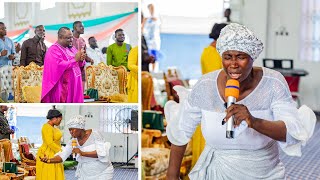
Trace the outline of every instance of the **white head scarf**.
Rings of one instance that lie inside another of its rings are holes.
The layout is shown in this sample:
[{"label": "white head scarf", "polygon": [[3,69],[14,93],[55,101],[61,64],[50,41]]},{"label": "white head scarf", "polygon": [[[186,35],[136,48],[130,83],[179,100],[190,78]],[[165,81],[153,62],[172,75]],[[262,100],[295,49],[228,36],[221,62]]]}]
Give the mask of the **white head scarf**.
[{"label": "white head scarf", "polygon": [[70,128],[85,129],[85,118],[83,116],[79,115],[72,117],[67,123],[67,127]]},{"label": "white head scarf", "polygon": [[246,27],[242,25],[234,23],[231,23],[222,29],[216,45],[218,51],[221,57],[224,52],[230,50],[234,50],[243,52],[248,54],[253,60],[257,59],[257,58],[262,51],[264,47],[263,48],[263,43],[255,36],[253,32]]}]

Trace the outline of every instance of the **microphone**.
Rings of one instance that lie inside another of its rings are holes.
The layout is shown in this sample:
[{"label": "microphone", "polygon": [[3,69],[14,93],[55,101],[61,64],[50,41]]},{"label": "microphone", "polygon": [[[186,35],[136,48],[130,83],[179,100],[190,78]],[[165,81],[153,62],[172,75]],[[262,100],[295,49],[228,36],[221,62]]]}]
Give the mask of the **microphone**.
[{"label": "microphone", "polygon": [[[236,99],[239,98],[239,81],[233,79],[229,79],[226,84],[225,92],[225,96],[227,99],[227,108],[229,107],[236,102]],[[230,139],[233,138],[234,138],[234,116],[232,116],[227,120],[226,125],[226,138]]]},{"label": "microphone", "polygon": [[[72,139],[72,148],[76,148],[77,144],[77,143],[76,139]],[[73,153],[73,159],[77,158],[76,157],[76,153]]]}]

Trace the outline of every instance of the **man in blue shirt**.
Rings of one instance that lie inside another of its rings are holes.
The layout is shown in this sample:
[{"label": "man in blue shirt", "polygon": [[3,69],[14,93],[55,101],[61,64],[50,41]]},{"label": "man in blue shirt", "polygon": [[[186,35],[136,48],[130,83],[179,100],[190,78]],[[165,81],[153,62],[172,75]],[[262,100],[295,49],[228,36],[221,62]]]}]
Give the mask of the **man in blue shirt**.
[{"label": "man in blue shirt", "polygon": [[5,24],[2,22],[0,22],[0,67],[4,66],[5,65],[12,65],[12,60],[16,59],[15,58],[14,54],[16,53],[15,50],[14,42],[9,38],[5,36],[7,35],[6,28]]}]

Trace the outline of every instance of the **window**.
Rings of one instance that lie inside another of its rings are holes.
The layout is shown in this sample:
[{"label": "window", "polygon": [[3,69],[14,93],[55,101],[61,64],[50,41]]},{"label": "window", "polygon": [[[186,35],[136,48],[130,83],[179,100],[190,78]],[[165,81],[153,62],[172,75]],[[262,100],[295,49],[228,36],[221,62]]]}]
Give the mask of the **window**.
[{"label": "window", "polygon": [[138,110],[138,106],[134,105],[116,105],[112,106],[104,106],[101,111],[101,116],[99,124],[100,124],[100,131],[104,132],[113,133],[131,133],[131,110]]},{"label": "window", "polygon": [[[52,108],[52,106],[48,105],[43,105],[39,106],[37,105],[24,105],[20,104],[15,106],[10,106],[8,110],[7,115],[8,122],[12,129],[15,129],[14,139],[18,139],[20,137],[27,137],[31,143],[33,143],[39,147],[42,143],[42,138],[41,131],[43,124],[47,123],[46,115],[48,111],[48,110]],[[37,109],[36,111],[33,109]]]},{"label": "window", "polygon": [[302,6],[301,26],[301,37],[300,35],[301,40],[301,44],[300,59],[304,61],[309,61],[320,62],[320,1],[310,0],[303,0],[302,2],[301,0]]},{"label": "window", "polygon": [[16,134],[15,134],[17,139],[20,137],[27,137],[32,144],[33,142],[36,146],[40,146],[42,143],[42,139],[41,130],[43,125],[48,121],[46,118],[47,117],[35,117],[21,116],[17,116],[17,129]]}]

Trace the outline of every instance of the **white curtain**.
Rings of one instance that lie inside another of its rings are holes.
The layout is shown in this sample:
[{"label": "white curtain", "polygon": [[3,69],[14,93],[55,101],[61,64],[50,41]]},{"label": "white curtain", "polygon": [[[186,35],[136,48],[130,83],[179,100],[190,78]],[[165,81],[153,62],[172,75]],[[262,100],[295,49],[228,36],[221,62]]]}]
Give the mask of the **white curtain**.
[{"label": "white curtain", "polygon": [[301,44],[300,59],[304,61],[311,61],[320,62],[320,1],[318,0],[304,0],[300,2],[302,3],[301,29]]}]

